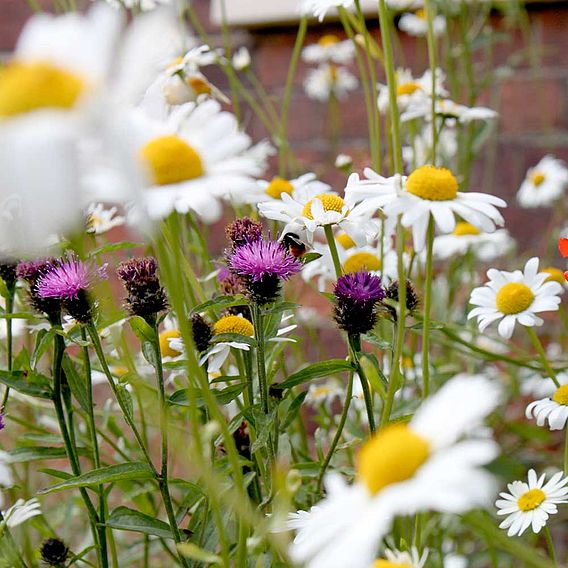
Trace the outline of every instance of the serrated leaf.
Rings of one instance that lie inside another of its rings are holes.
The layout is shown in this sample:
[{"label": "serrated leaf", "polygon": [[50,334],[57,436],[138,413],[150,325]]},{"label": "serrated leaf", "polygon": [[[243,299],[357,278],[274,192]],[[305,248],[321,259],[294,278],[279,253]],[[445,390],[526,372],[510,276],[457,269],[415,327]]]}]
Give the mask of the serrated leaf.
[{"label": "serrated leaf", "polygon": [[73,488],[94,486],[121,481],[129,480],[150,479],[154,477],[153,471],[148,464],[141,462],[126,462],[128,463],[118,464],[97,469],[69,479],[61,483],[39,491],[38,494],[48,494],[59,491]]},{"label": "serrated leaf", "polygon": [[8,371],[0,370],[0,382],[13,389],[23,394],[37,398],[52,399],[52,394],[51,383],[49,379],[43,375],[32,371]]},{"label": "serrated leaf", "polygon": [[130,508],[124,506],[120,506],[112,511],[105,524],[107,526],[119,530],[126,530],[169,539],[174,539],[169,525],[165,522]]},{"label": "serrated leaf", "polygon": [[272,388],[280,390],[291,388],[317,378],[327,377],[327,376],[342,372],[355,370],[355,366],[351,362],[340,359],[332,359],[332,360],[316,363],[309,366],[291,375],[284,382],[272,386]]}]

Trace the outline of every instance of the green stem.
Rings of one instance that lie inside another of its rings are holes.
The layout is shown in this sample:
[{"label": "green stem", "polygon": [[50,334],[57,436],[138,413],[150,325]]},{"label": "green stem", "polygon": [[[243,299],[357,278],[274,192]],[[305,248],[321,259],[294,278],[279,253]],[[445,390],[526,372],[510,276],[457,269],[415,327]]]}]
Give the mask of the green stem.
[{"label": "green stem", "polygon": [[565,475],[568,475],[568,426],[565,433],[565,439],[564,460],[564,471]]},{"label": "green stem", "polygon": [[324,225],[324,231],[330,252],[332,258],[337,280],[341,277],[343,273],[339,256],[338,251],[332,229],[332,225]]},{"label": "green stem", "polygon": [[423,321],[422,354],[423,393],[423,399],[427,398],[429,393],[429,356],[430,334],[430,317],[432,298],[433,261],[434,221],[430,215],[427,234],[426,268],[425,283],[424,312]]},{"label": "green stem", "polygon": [[431,94],[432,132],[432,165],[436,165],[437,134],[436,123],[436,73],[437,61],[436,45],[434,31],[435,8],[430,0],[424,0],[424,4],[427,20],[427,41],[432,83],[431,86],[432,91]]},{"label": "green stem", "polygon": [[543,531],[547,544],[550,556],[553,563],[557,565],[557,559],[554,544],[550,530],[548,526],[549,525],[545,525]]},{"label": "green stem", "polygon": [[321,494],[323,479],[326,471],[330,463],[337,446],[341,438],[342,434],[347,418],[353,392],[353,387],[354,373],[350,371],[343,409],[336,432],[324,461],[322,465],[318,476],[316,493]]},{"label": "green stem", "polygon": [[374,416],[372,396],[368,381],[360,362],[361,344],[360,334],[355,336],[349,335],[348,339],[350,348],[352,361],[356,364],[363,392],[369,426],[372,435],[376,429]]},{"label": "green stem", "polygon": [[[12,318],[8,317],[6,320],[6,337],[7,361],[8,371],[12,371],[13,359],[13,348],[12,325]],[[15,290],[10,290],[6,302],[6,314],[10,316],[13,312]],[[2,401],[0,404],[0,411],[5,412],[10,392],[10,388],[6,386]]]},{"label": "green stem", "polygon": [[539,355],[544,368],[548,375],[559,389],[560,385],[557,377],[555,372],[551,366],[546,355],[544,348],[538,337],[536,333],[532,327],[525,327],[530,338],[533,344]]}]

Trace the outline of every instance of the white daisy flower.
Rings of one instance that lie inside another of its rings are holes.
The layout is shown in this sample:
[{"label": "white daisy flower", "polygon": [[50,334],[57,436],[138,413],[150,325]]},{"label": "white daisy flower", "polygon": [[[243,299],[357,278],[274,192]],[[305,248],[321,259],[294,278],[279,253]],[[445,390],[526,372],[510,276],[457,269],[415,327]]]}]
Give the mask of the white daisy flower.
[{"label": "white daisy flower", "polygon": [[[526,396],[545,398],[551,398],[558,388],[551,378],[531,371],[528,369],[523,369],[520,373],[521,382],[520,389],[522,394]],[[562,386],[568,384],[568,372],[561,372],[556,375],[558,383]]]},{"label": "white daisy flower", "polygon": [[11,470],[9,466],[11,462],[9,453],[2,450],[0,450],[0,508],[3,504],[4,500],[2,489],[8,488],[12,486],[14,482]]},{"label": "white daisy flower", "polygon": [[[475,121],[490,121],[494,119],[498,116],[497,112],[486,107],[469,107],[465,105],[459,104],[449,99],[437,99],[435,107],[436,116],[443,118],[448,121],[456,121],[459,123],[469,123]],[[421,99],[417,99],[412,101],[401,115],[401,122],[405,122],[419,118],[423,118],[431,122],[432,110],[431,100]]]},{"label": "white daisy flower", "polygon": [[353,164],[353,158],[349,155],[341,153],[336,156],[334,164],[336,168],[349,173]]},{"label": "white daisy flower", "polygon": [[468,563],[466,557],[455,553],[450,553],[444,557],[443,562],[443,568],[467,568]]},{"label": "white daisy flower", "polygon": [[251,56],[249,50],[244,46],[242,46],[233,53],[232,60],[232,64],[235,70],[240,71],[246,71],[251,65]]},{"label": "white daisy flower", "polygon": [[339,385],[337,381],[329,380],[323,383],[317,384],[311,383],[305,400],[307,404],[315,406],[323,405],[329,408],[335,400],[339,400],[344,393],[344,389]]},{"label": "white daisy flower", "polygon": [[517,194],[517,199],[520,205],[526,208],[543,207],[547,207],[551,206],[564,195],[565,189],[568,184],[568,169],[564,162],[547,154],[535,167],[529,169],[523,182]]},{"label": "white daisy flower", "polygon": [[340,7],[350,9],[354,4],[354,0],[299,0],[299,7],[302,15],[312,15],[317,18],[321,22],[329,10]]},{"label": "white daisy flower", "polygon": [[[413,13],[406,13],[401,16],[398,25],[399,29],[415,37],[426,37],[428,29],[427,17],[424,9],[420,9]],[[433,31],[435,36],[439,36],[445,32],[446,26],[446,18],[442,15],[435,15],[433,22]]]},{"label": "white daisy flower", "polygon": [[145,12],[154,10],[160,6],[169,5],[172,3],[171,0],[105,0],[106,3],[115,8],[120,8],[135,9],[141,12]]},{"label": "white daisy flower", "polygon": [[334,34],[325,34],[318,39],[317,43],[309,45],[303,48],[301,56],[305,62],[317,64],[324,63],[333,63],[346,65],[350,63],[355,56],[355,47],[353,43],[350,39],[342,40]]},{"label": "white daisy flower", "polygon": [[434,240],[433,249],[433,253],[436,258],[443,260],[457,256],[462,256],[472,251],[475,257],[482,261],[487,262],[509,253],[514,247],[515,242],[506,229],[499,229],[492,233],[481,232],[478,228],[467,222],[460,221],[456,223],[456,227],[451,234],[436,236]]},{"label": "white daisy flower", "polygon": [[274,201],[279,202],[284,193],[299,201],[308,200],[314,197],[318,194],[330,192],[331,188],[329,185],[316,179],[316,174],[312,173],[306,173],[294,179],[289,180],[276,175],[271,181],[261,180],[257,180],[255,190],[233,195],[235,201],[242,203],[257,203],[269,201]]},{"label": "white daisy flower", "polygon": [[318,509],[310,513],[291,548],[292,560],[305,563],[307,568],[369,568],[374,560],[377,544],[386,533],[395,515],[410,515],[425,509],[451,513],[460,513],[489,502],[494,490],[493,477],[481,467],[494,459],[499,451],[496,444],[488,439],[475,439],[470,434],[498,404],[500,392],[496,385],[483,377],[462,375],[451,379],[433,396],[425,401],[408,424],[394,423],[384,428],[363,446],[358,457],[356,480],[349,486],[338,473],[326,476],[327,497],[318,503]]},{"label": "white daisy flower", "polygon": [[[397,105],[400,112],[405,111],[411,104],[420,102],[429,101],[432,91],[432,75],[430,69],[426,70],[421,77],[413,77],[411,70],[403,68],[399,68],[396,72],[397,98]],[[389,110],[389,93],[387,85],[379,84],[378,87],[379,91],[377,101],[378,107],[380,112],[385,113]],[[442,69],[436,68],[436,86],[435,90],[437,97],[444,97],[448,95],[448,91],[445,89],[444,84],[446,77]]]},{"label": "white daisy flower", "polygon": [[18,252],[38,252],[44,250],[51,235],[64,233],[80,226],[83,207],[93,199],[106,200],[103,195],[88,195],[92,190],[87,177],[98,164],[93,151],[94,147],[125,176],[124,194],[104,192],[109,201],[132,199],[139,188],[140,172],[127,169],[125,155],[129,150],[123,146],[124,105],[136,101],[150,81],[163,55],[179,35],[173,13],[158,11],[135,19],[119,42],[123,19],[119,12],[101,3],[96,3],[85,15],[74,12],[56,16],[38,13],[28,21],[19,39],[11,62],[4,66],[0,75],[0,136],[3,146],[0,155],[0,237],[3,245]]},{"label": "white daisy flower", "polygon": [[100,235],[105,233],[114,228],[124,225],[126,220],[123,216],[117,215],[118,207],[113,207],[106,209],[102,203],[91,203],[86,210],[86,216],[87,232]]},{"label": "white daisy flower", "polygon": [[559,295],[562,291],[561,285],[553,281],[547,281],[549,274],[538,271],[539,259],[535,257],[527,261],[523,271],[517,270],[510,272],[493,269],[488,270],[487,274],[489,281],[483,286],[474,289],[471,294],[470,303],[476,306],[468,315],[468,320],[477,316],[479,328],[482,332],[492,323],[499,320],[498,331],[502,338],[508,339],[512,336],[516,322],[528,327],[541,326],[544,321],[535,314],[542,312],[558,310],[561,299]]},{"label": "white daisy flower", "polygon": [[421,555],[415,547],[412,547],[410,551],[402,551],[390,549],[385,549],[384,554],[384,558],[381,558],[374,561],[372,568],[422,568],[425,566],[428,556],[428,549],[424,550]]},{"label": "white daisy flower", "polygon": [[563,430],[568,420],[568,384],[561,384],[555,391],[550,398],[546,398],[532,402],[527,406],[525,414],[528,419],[535,418],[538,426],[543,426],[547,421],[551,430]]},{"label": "white daisy flower", "polygon": [[9,528],[17,527],[33,517],[38,516],[42,514],[40,502],[35,498],[25,501],[23,499],[19,499],[8,509],[2,513],[4,520]]},{"label": "white daisy flower", "polygon": [[508,529],[508,536],[520,536],[531,526],[533,533],[538,533],[547,523],[549,516],[558,512],[557,504],[568,502],[568,478],[564,477],[562,472],[557,472],[545,485],[545,473],[539,479],[532,468],[528,473],[528,483],[518,481],[508,484],[509,493],[499,493],[502,498],[496,501],[497,515],[508,515],[499,526],[504,529]]},{"label": "white daisy flower", "polygon": [[[407,168],[411,171],[420,166],[430,163],[432,158],[432,135],[431,122],[426,122],[422,131],[412,138],[412,145],[403,146],[402,151],[402,156]],[[446,123],[446,127],[441,130],[438,135],[436,148],[437,158],[442,166],[451,164],[457,153],[458,147],[458,132],[456,128]]]},{"label": "white daisy flower", "polygon": [[212,223],[220,219],[222,211],[221,198],[229,198],[229,191],[239,194],[256,189],[256,181],[253,176],[261,174],[265,166],[251,151],[251,138],[240,130],[234,114],[222,111],[218,101],[208,100],[200,104],[189,103],[175,107],[166,122],[152,121],[138,114],[137,144],[142,161],[146,167],[152,183],[144,192],[147,211],[150,217],[157,219],[167,217],[173,210],[183,214],[193,210],[205,223]]},{"label": "white daisy flower", "polygon": [[318,194],[310,198],[306,195],[300,196],[296,199],[286,193],[281,193],[281,199],[270,202],[258,203],[259,213],[266,218],[287,223],[281,233],[294,233],[299,235],[309,243],[313,243],[315,232],[321,233],[323,226],[338,226],[353,239],[358,246],[362,246],[377,235],[378,231],[377,222],[370,219],[366,207],[361,204],[357,205],[346,196],[345,200],[336,194],[331,192]]},{"label": "white daisy flower", "polygon": [[332,63],[323,63],[316,68],[309,71],[303,83],[304,88],[306,93],[309,98],[322,102],[327,102],[332,93],[340,100],[344,99],[353,91],[358,87],[358,80],[347,68],[338,66]]}]

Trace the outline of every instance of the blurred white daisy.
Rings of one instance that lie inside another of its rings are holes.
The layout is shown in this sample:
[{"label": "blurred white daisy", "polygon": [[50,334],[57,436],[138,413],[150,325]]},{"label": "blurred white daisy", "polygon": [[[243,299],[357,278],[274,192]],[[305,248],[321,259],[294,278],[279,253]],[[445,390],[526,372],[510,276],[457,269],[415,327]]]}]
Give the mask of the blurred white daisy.
[{"label": "blurred white daisy", "polygon": [[105,0],[106,3],[115,8],[119,8],[123,7],[129,9],[134,9],[140,12],[145,12],[154,10],[160,6],[169,5],[172,3],[172,0]]},{"label": "blurred white daisy", "polygon": [[363,445],[358,457],[356,481],[348,486],[340,475],[331,473],[326,478],[327,497],[317,504],[318,509],[309,514],[290,550],[293,560],[305,563],[306,568],[369,568],[375,557],[377,544],[386,533],[395,515],[410,515],[423,510],[458,513],[489,503],[494,490],[494,479],[482,466],[496,457],[498,449],[493,440],[472,438],[472,433],[498,403],[500,392],[495,384],[480,376],[462,375],[451,379],[434,395],[423,403],[408,424],[400,422],[388,425]]},{"label": "blurred white daisy", "polygon": [[22,499],[18,499],[12,506],[2,513],[3,517],[9,528],[17,527],[33,517],[38,516],[42,514],[40,502],[35,498],[25,501]]},{"label": "blurred white daisy", "polygon": [[355,47],[353,43],[350,39],[342,40],[335,34],[325,34],[318,39],[317,43],[311,44],[303,48],[301,55],[302,59],[308,63],[326,63],[328,62],[345,65],[350,63],[355,56]]},{"label": "blurred white daisy", "polygon": [[423,568],[426,564],[428,556],[428,549],[424,550],[421,555],[415,547],[412,547],[410,551],[402,551],[390,549],[385,549],[384,554],[384,558],[380,558],[374,561],[372,568]]},{"label": "blurred white daisy", "polygon": [[329,10],[340,7],[347,8],[351,8],[354,4],[354,0],[299,0],[299,6],[301,14],[309,16],[312,15],[322,21]]},{"label": "blurred white daisy", "polygon": [[311,383],[305,400],[307,404],[315,406],[323,405],[329,408],[335,400],[339,400],[344,393],[344,389],[339,385],[337,381],[331,380],[325,381],[327,382],[317,384]]},{"label": "blurred white daisy", "polygon": [[568,420],[568,384],[562,384],[556,389],[551,398],[546,398],[532,402],[527,406],[525,414],[528,419],[535,418],[538,426],[543,426],[547,421],[551,430],[563,430]]},{"label": "blurred white daisy", "polygon": [[[411,171],[420,166],[428,164],[432,161],[432,133],[431,122],[426,122],[421,131],[416,134],[411,140],[412,144],[403,146],[402,151],[402,156],[407,168]],[[444,128],[439,132],[437,140],[436,152],[440,165],[449,165],[457,154],[458,146],[458,130],[447,123]]]},{"label": "blurred white daisy", "polygon": [[518,481],[508,484],[509,493],[500,493],[501,499],[496,501],[497,515],[508,515],[499,526],[504,529],[508,529],[508,536],[521,536],[530,526],[534,533],[538,533],[547,523],[549,516],[558,512],[557,504],[568,502],[568,478],[564,477],[562,472],[555,473],[545,485],[546,474],[542,474],[539,479],[532,468],[528,473],[528,483]]},{"label": "blurred white daisy", "polygon": [[487,274],[489,281],[483,286],[474,289],[471,294],[470,303],[476,306],[468,315],[468,319],[477,317],[480,331],[484,331],[491,323],[499,320],[498,331],[501,336],[508,339],[512,336],[516,322],[528,327],[541,326],[544,321],[535,314],[542,312],[558,310],[561,299],[559,295],[562,291],[561,285],[553,281],[547,281],[549,274],[538,271],[539,259],[535,257],[527,261],[523,271],[517,270],[510,272],[493,269],[488,270]]},{"label": "blurred white daisy", "polygon": [[321,102],[327,102],[332,93],[340,100],[345,99],[349,93],[355,90],[358,86],[358,80],[347,68],[338,66],[332,63],[324,63],[309,71],[303,83],[304,88],[308,97]]},{"label": "blurred white daisy", "polygon": [[250,68],[251,64],[251,56],[249,50],[244,46],[242,46],[233,53],[232,60],[232,64],[235,70],[240,71],[245,71]]},{"label": "blurred white daisy", "polygon": [[443,260],[457,256],[463,256],[470,250],[475,257],[482,261],[486,262],[507,254],[514,248],[514,240],[506,229],[501,229],[497,230],[492,233],[486,233],[481,231],[470,223],[459,221],[451,234],[436,236],[434,240],[433,253],[436,258]]},{"label": "blurred white daisy", "polygon": [[526,208],[543,207],[547,207],[552,205],[564,195],[565,189],[568,184],[568,169],[564,162],[549,155],[541,159],[537,165],[529,169],[524,180],[519,189],[517,195],[517,199],[520,205]]},{"label": "blurred white daisy", "polygon": [[334,166],[339,169],[348,173],[349,173],[353,164],[353,159],[350,155],[339,153],[335,159]]},{"label": "blurred white daisy", "polygon": [[117,207],[111,207],[107,209],[105,207],[102,203],[91,203],[86,210],[86,218],[87,232],[95,234],[103,234],[116,227],[124,225],[127,220],[122,216],[117,214],[118,210]]},{"label": "blurred white daisy", "polygon": [[316,174],[312,173],[306,173],[297,178],[288,180],[279,176],[274,176],[271,181],[262,180],[258,180],[254,190],[234,195],[235,201],[246,203],[257,203],[269,201],[281,201],[282,194],[286,194],[297,200],[308,200],[321,193],[325,193],[331,191],[331,187],[327,184],[316,179]]},{"label": "blurred white daisy", "polygon": [[[437,99],[435,107],[436,116],[451,121],[456,121],[460,123],[469,123],[473,121],[490,121],[494,119],[498,116],[497,112],[486,107],[470,107],[455,102],[449,99]],[[418,118],[423,118],[431,122],[432,112],[431,100],[421,99],[416,99],[411,101],[407,108],[401,115],[401,121],[406,122]]]},{"label": "blurred white daisy", "polygon": [[[426,13],[424,9],[420,9],[415,12],[402,14],[398,23],[399,29],[415,37],[423,37],[427,35],[428,27]],[[438,36],[444,33],[446,28],[446,18],[442,15],[435,15],[433,22],[433,31],[435,36]]]},{"label": "blurred white daisy", "polygon": [[[554,382],[550,377],[544,376],[528,369],[522,369],[519,374],[521,381],[520,387],[522,395],[543,398],[551,398],[558,388]],[[568,372],[561,372],[556,375],[557,382],[562,386],[568,384]]]}]

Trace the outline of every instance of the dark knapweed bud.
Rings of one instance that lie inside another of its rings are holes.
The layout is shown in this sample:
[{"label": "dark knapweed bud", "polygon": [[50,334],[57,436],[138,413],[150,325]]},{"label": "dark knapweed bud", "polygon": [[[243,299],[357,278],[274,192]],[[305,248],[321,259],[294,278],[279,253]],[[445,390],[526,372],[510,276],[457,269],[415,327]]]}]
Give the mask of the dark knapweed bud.
[{"label": "dark knapweed bud", "polygon": [[40,296],[37,289],[37,284],[40,278],[52,267],[56,265],[58,261],[54,258],[46,258],[29,261],[23,261],[18,264],[16,270],[16,276],[29,284],[29,303],[36,311],[45,314],[49,321],[53,323],[60,321],[61,305],[61,300],[54,298],[45,298]]},{"label": "dark knapweed bud", "polygon": [[40,550],[42,560],[49,566],[57,567],[63,565],[69,556],[69,549],[64,542],[56,538],[48,538],[42,544]]},{"label": "dark knapweed bud", "polygon": [[[410,280],[406,280],[406,308],[408,313],[410,314],[420,306],[420,298],[416,289],[412,282]],[[388,299],[398,303],[399,299],[399,281],[393,281],[387,288],[385,292],[385,299]],[[384,304],[392,318],[396,320],[397,316],[396,308],[391,305]]]},{"label": "dark knapweed bud", "polygon": [[5,259],[0,260],[0,277],[4,282],[9,291],[13,293],[17,279],[17,271],[18,263],[16,260],[10,259],[5,258]]},{"label": "dark knapweed bud", "polygon": [[152,257],[145,257],[143,258],[134,258],[120,264],[117,270],[118,277],[122,280],[128,295],[125,301],[128,309],[131,314],[140,316],[145,318],[153,317],[161,311],[167,308],[168,303],[164,289],[161,287],[157,272],[157,261]]},{"label": "dark knapweed bud", "polygon": [[248,243],[251,243],[262,239],[263,228],[262,224],[248,217],[243,217],[245,218],[237,219],[225,228],[227,238],[231,243],[232,249],[234,250]]},{"label": "dark knapweed bud", "polygon": [[363,334],[369,332],[375,325],[378,317],[377,312],[378,303],[384,298],[385,293],[379,277],[366,272],[357,272],[344,275],[339,278],[335,286],[334,291],[336,302],[334,309],[334,318],[340,328],[350,334]]},{"label": "dark knapweed bud", "polygon": [[209,348],[211,340],[213,336],[213,331],[211,326],[200,314],[193,314],[191,317],[191,322],[193,338],[196,348],[200,353],[205,351]]}]

